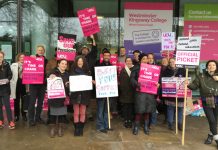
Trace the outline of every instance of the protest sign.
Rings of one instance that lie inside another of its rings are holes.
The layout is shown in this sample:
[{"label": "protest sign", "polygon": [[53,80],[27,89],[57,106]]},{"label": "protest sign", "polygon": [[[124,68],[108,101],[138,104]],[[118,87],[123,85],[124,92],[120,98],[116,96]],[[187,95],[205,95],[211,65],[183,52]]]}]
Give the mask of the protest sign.
[{"label": "protest sign", "polygon": [[24,59],[23,69],[22,80],[23,78],[22,83],[25,84],[43,84],[44,80],[44,57],[35,57],[25,56]]},{"label": "protest sign", "polygon": [[98,32],[100,32],[100,30],[99,26],[96,12],[96,8],[94,7],[90,8],[87,8],[83,10],[80,10],[77,12],[81,27],[82,27],[83,32],[84,36],[89,36]]},{"label": "protest sign", "polygon": [[69,80],[70,84],[70,90],[71,92],[80,91],[84,91],[91,90],[93,89],[92,78],[91,76],[83,75],[77,75],[75,76],[70,76]]},{"label": "protest sign", "polygon": [[160,66],[145,64],[142,63],[140,67],[140,69],[138,81],[140,84],[140,92],[143,92],[153,94],[157,94],[157,85],[159,80],[160,72]]},{"label": "protest sign", "polygon": [[56,77],[52,79],[51,78],[47,78],[47,87],[48,99],[64,98],[66,97],[65,90],[62,78],[58,77]]},{"label": "protest sign", "polygon": [[95,67],[95,72],[96,90],[96,97],[99,98],[114,97],[118,96],[118,91],[117,74],[117,70],[116,66],[106,66],[102,67]]},{"label": "protest sign", "polygon": [[162,50],[173,51],[175,50],[175,33],[173,32],[163,32],[162,35]]},{"label": "protest sign", "polygon": [[58,48],[57,51],[57,60],[64,59],[68,60],[69,61],[73,61],[75,59],[76,53],[76,49],[74,47],[76,40],[76,35],[66,34],[59,33],[58,37],[57,48]]}]

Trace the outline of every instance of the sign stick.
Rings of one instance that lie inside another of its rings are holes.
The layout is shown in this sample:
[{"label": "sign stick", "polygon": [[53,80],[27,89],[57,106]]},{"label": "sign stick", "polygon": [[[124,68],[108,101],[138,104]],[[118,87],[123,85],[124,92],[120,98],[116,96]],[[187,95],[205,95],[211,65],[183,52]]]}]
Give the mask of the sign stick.
[{"label": "sign stick", "polygon": [[176,136],[178,133],[178,97],[176,95]]},{"label": "sign stick", "polygon": [[107,97],[107,102],[108,116],[108,121],[109,129],[111,129],[110,116],[110,108],[109,97]]},{"label": "sign stick", "polygon": [[[186,116],[186,110],[187,96],[187,84],[185,84],[185,89],[184,98],[184,103],[183,118],[183,122],[182,137],[182,146],[184,146],[185,138],[185,130]],[[188,68],[186,68],[186,76],[185,83],[188,81]]]}]

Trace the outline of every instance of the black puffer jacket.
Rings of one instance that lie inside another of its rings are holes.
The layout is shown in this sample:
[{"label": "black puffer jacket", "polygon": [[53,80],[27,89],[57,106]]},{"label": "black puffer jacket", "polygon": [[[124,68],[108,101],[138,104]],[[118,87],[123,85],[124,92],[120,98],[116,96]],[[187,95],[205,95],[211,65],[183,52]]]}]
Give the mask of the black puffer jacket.
[{"label": "black puffer jacket", "polygon": [[[71,92],[70,96],[71,104],[81,104],[88,105],[89,103],[90,97],[91,99],[90,95],[91,97],[90,93],[91,95],[90,91],[79,91],[75,92]],[[75,68],[77,69],[72,69],[71,74],[70,72],[70,76],[82,75],[86,75],[90,76],[91,75],[90,71],[86,72],[83,70],[79,68]]]},{"label": "black puffer jacket", "polygon": [[[66,96],[70,95],[69,94],[69,88],[70,87],[66,86],[66,84],[69,80],[69,73],[67,71],[63,73],[60,72],[58,68],[54,68],[56,69],[53,69],[50,73],[48,77],[52,74],[57,75],[55,76],[60,77],[62,78],[65,89]],[[58,99],[50,99],[48,100],[48,104],[53,107],[60,107],[64,106],[64,104],[65,98],[60,98]]]},{"label": "black puffer jacket", "polygon": [[[9,63],[5,61],[4,60],[1,66],[0,64],[0,80],[4,79],[8,79],[10,81],[12,78],[12,73]],[[10,95],[11,92],[10,87],[10,82],[6,83],[8,84],[0,85],[0,96],[9,95]]]}]

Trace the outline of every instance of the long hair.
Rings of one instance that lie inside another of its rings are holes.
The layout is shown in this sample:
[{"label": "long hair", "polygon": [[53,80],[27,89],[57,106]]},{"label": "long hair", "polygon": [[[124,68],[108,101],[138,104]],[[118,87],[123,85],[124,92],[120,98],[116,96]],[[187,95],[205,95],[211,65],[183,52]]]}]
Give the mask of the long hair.
[{"label": "long hair", "polygon": [[25,55],[24,56],[26,55],[23,53],[18,53],[16,56],[15,61],[18,62],[21,55]]},{"label": "long hair", "polygon": [[82,69],[85,73],[89,73],[89,70],[88,65],[84,56],[80,55],[76,57],[72,67],[72,69],[74,72],[76,68],[80,68],[78,67],[78,63],[79,59],[82,59],[83,63]]},{"label": "long hair", "polygon": [[218,75],[218,64],[216,60],[209,60],[208,62],[207,60],[206,67],[207,70],[209,63],[213,62],[214,63],[216,64],[216,69],[214,73]]}]

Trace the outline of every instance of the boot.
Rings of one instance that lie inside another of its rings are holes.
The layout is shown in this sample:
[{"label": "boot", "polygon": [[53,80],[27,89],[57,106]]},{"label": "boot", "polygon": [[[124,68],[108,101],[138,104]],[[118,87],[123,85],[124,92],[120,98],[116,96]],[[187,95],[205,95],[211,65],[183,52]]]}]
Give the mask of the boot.
[{"label": "boot", "polygon": [[213,135],[212,134],[208,134],[208,136],[204,143],[205,144],[211,144],[213,140]]},{"label": "boot", "polygon": [[139,122],[135,122],[133,128],[133,133],[134,135],[138,135],[139,130],[139,126],[140,126]]},{"label": "boot", "polygon": [[56,127],[55,129],[56,125],[55,124],[51,124],[49,125],[50,127],[50,137],[53,138],[55,137],[56,131]]},{"label": "boot", "polygon": [[130,120],[128,120],[128,125],[127,126],[128,128],[132,128],[132,121]]},{"label": "boot", "polygon": [[182,127],[182,123],[178,123],[178,127],[179,131],[182,131],[183,125]]},{"label": "boot", "polygon": [[148,120],[147,119],[144,123],[144,133],[147,135],[149,135]]},{"label": "boot", "polygon": [[128,121],[126,120],[125,119],[123,127],[124,126],[126,128],[128,128]]},{"label": "boot", "polygon": [[75,128],[74,132],[74,136],[80,136],[79,123],[74,123]]},{"label": "boot", "polygon": [[59,123],[58,126],[58,136],[61,137],[64,135],[64,131],[63,128],[64,124],[63,123]]},{"label": "boot", "polygon": [[84,123],[80,122],[79,124],[79,128],[80,136],[83,136]]}]

